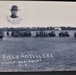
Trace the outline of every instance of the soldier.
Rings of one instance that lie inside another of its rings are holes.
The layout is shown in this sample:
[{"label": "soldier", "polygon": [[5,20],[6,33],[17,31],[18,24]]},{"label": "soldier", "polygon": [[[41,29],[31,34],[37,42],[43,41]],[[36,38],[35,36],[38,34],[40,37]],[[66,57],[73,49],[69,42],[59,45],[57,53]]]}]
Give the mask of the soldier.
[{"label": "soldier", "polygon": [[11,9],[11,13],[12,13],[10,17],[13,18],[18,18],[17,13],[17,11],[19,11],[17,6],[15,5],[13,5]]},{"label": "soldier", "polygon": [[76,39],[76,32],[74,32],[74,36]]},{"label": "soldier", "polygon": [[0,36],[1,42],[3,38],[3,35],[1,33]]},{"label": "soldier", "polygon": [[22,17],[21,19],[18,15],[17,17],[17,13],[19,10],[17,5],[13,5],[10,10],[11,11],[11,15],[9,15],[6,17],[7,21],[8,22],[14,24],[19,24],[20,22],[21,20],[22,22]]},{"label": "soldier", "polygon": [[9,32],[7,30],[7,36],[9,36]]}]

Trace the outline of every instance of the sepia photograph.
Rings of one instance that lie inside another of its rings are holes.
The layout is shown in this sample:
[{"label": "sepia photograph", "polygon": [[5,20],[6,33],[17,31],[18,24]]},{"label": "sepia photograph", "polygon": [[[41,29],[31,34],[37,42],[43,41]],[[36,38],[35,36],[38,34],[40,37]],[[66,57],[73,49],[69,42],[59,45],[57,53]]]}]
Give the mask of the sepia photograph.
[{"label": "sepia photograph", "polygon": [[76,2],[65,2],[47,1],[0,1],[0,72],[35,72],[54,71],[76,71]]}]

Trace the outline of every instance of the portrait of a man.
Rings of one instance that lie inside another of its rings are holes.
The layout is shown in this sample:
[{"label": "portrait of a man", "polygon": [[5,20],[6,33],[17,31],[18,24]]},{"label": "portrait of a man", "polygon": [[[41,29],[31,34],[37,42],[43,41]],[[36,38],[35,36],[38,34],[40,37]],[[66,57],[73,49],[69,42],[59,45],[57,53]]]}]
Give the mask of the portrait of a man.
[{"label": "portrait of a man", "polygon": [[19,24],[20,22],[21,20],[22,22],[22,18],[17,15],[17,14],[19,10],[17,5],[12,5],[12,7],[10,9],[11,15],[8,15],[6,18],[9,23],[15,24]]},{"label": "portrait of a man", "polygon": [[10,8],[11,12],[11,16],[9,17],[14,18],[18,18],[17,13],[19,10],[17,5],[13,5],[11,9]]}]

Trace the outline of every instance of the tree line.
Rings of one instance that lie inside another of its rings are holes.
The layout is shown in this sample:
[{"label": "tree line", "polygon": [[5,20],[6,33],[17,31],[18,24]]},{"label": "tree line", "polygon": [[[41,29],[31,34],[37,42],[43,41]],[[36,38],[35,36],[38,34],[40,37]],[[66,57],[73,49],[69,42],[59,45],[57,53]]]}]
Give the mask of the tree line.
[{"label": "tree line", "polygon": [[[17,30],[24,31],[28,30],[27,31],[29,30],[34,31],[47,30],[55,30],[55,27],[50,27],[52,26],[48,27],[22,27],[12,28],[14,27],[8,28],[9,27],[0,28],[0,30],[9,31],[19,31]],[[76,30],[76,27],[58,27],[62,29],[60,30]]]}]

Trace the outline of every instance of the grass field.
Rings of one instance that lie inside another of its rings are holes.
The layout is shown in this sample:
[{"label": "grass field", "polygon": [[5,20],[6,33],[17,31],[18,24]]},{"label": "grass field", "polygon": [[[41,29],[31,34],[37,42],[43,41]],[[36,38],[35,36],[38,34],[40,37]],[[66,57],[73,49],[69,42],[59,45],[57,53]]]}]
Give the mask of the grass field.
[{"label": "grass field", "polygon": [[[70,35],[71,35],[70,37],[66,37],[62,38],[64,37],[61,38],[57,36],[58,37],[39,38],[31,37],[27,38],[23,38],[5,37],[3,39],[3,41],[0,41],[0,70],[1,72],[6,71],[57,71],[76,70],[76,40],[73,35],[73,32],[70,31]],[[53,55],[51,57],[39,58],[35,57],[37,58],[20,58],[16,59],[17,58],[13,59],[15,58],[10,59],[6,58],[5,60],[3,57],[3,55],[7,55],[6,56],[10,55],[11,57],[16,55],[20,56],[22,54],[27,55],[31,54],[36,55],[49,54]],[[26,60],[30,60],[32,59],[32,60],[37,59],[41,61],[38,62],[29,62]],[[19,60],[20,61],[25,61],[23,60],[27,61],[25,65],[25,63],[21,64],[21,65],[17,63]],[[13,62],[11,61],[15,61],[16,63],[12,64],[8,64],[7,62]]]}]

